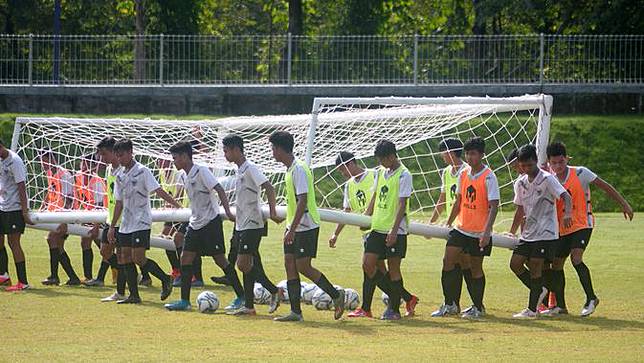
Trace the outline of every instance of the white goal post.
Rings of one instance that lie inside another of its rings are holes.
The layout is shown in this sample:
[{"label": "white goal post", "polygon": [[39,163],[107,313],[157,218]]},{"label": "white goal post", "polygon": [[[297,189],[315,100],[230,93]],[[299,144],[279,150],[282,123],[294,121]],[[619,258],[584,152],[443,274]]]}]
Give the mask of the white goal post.
[{"label": "white goal post", "polygon": [[[367,216],[341,212],[344,181],[335,166],[335,158],[340,150],[354,152],[358,161],[366,167],[376,167],[373,150],[377,140],[385,138],[395,142],[401,160],[411,172],[414,182],[414,192],[411,199],[411,219],[410,233],[443,238],[447,237],[447,228],[427,223],[440,193],[440,174],[445,165],[438,150],[438,143],[448,137],[456,137],[464,141],[473,136],[480,136],[486,140],[486,163],[496,172],[501,190],[501,211],[506,213],[497,224],[500,228],[507,225],[511,206],[512,185],[516,177],[506,157],[511,150],[527,143],[534,143],[537,147],[540,162],[545,161],[553,97],[546,95],[527,95],[507,98],[479,97],[416,98],[412,97],[362,98],[315,98],[311,114],[222,118],[211,120],[162,120],[57,118],[17,117],[11,146],[25,161],[28,171],[27,189],[33,218],[38,223],[84,223],[105,221],[106,211],[100,207],[81,210],[42,211],[42,206],[47,193],[47,182],[43,167],[42,153],[53,154],[55,164],[75,175],[82,172],[104,176],[105,166],[100,161],[88,162],[88,155],[95,153],[95,146],[104,136],[127,137],[133,141],[137,160],[145,164],[157,175],[166,167],[172,167],[168,148],[178,141],[191,140],[197,145],[194,157],[196,162],[209,166],[219,178],[234,205],[235,197],[234,184],[230,182],[235,169],[224,158],[220,139],[233,132],[244,138],[246,156],[262,168],[277,189],[279,205],[284,203],[284,167],[273,160],[268,137],[273,131],[284,130],[293,134],[296,145],[293,154],[309,163],[315,176],[315,187],[322,218],[326,222],[365,226],[370,222]],[[162,201],[152,198],[154,221],[186,221],[189,215],[189,209],[173,210],[164,209]],[[494,245],[507,247],[514,246],[516,240],[495,234]]]}]

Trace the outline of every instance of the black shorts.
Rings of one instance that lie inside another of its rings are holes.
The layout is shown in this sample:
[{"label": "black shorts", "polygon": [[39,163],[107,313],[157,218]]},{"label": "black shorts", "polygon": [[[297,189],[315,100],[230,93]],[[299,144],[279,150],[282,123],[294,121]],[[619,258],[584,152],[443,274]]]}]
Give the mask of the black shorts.
[{"label": "black shorts", "polygon": [[121,247],[140,248],[150,249],[150,240],[151,230],[142,230],[129,233],[118,233],[117,242],[117,246]]},{"label": "black shorts", "polygon": [[560,236],[559,242],[558,244],[556,257],[565,258],[569,256],[572,249],[578,248],[584,250],[585,250],[590,241],[592,233],[592,228],[585,228],[569,234],[564,236]]},{"label": "black shorts", "polygon": [[365,247],[365,253],[377,254],[379,260],[383,260],[388,258],[395,257],[405,258],[407,247],[407,235],[402,234],[398,234],[396,243],[392,246],[386,246],[386,234],[380,233],[375,231],[371,231],[366,238]]},{"label": "black shorts", "polygon": [[17,211],[0,211],[0,234],[5,235],[19,234],[23,234],[25,229],[25,223],[23,215],[21,210]]},{"label": "black shorts", "polygon": [[251,229],[239,231],[234,230],[233,235],[231,242],[231,249],[236,247],[239,255],[254,255],[258,253],[259,245],[262,238],[264,234],[264,228],[257,229]]},{"label": "black shorts", "polygon": [[557,251],[558,240],[535,241],[531,242],[520,240],[518,245],[514,248],[513,255],[519,255],[528,258],[541,258],[547,261],[553,261]]},{"label": "black shorts", "polygon": [[184,247],[184,251],[194,252],[200,256],[214,256],[225,253],[225,248],[223,226],[221,217],[217,216],[200,229],[196,230],[189,226],[188,226],[185,234]]},{"label": "black shorts", "polygon": [[284,249],[284,254],[294,254],[296,259],[307,257],[315,258],[317,254],[318,241],[319,237],[319,227],[308,231],[296,232],[292,244],[288,245],[284,243],[283,251]]},{"label": "black shorts", "polygon": [[479,244],[479,239],[474,237],[468,236],[457,230],[455,228],[449,232],[449,237],[447,241],[447,246],[457,247],[462,249],[463,253],[467,254],[471,256],[479,257],[484,256],[490,256],[492,249],[492,240],[490,237],[490,243],[481,251]]}]

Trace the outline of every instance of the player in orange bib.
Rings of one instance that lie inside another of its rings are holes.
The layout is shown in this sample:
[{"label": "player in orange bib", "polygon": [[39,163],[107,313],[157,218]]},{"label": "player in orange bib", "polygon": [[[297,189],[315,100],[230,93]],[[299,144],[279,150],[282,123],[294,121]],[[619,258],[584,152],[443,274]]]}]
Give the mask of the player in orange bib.
[{"label": "player in orange bib", "polygon": [[455,288],[458,284],[458,277],[455,266],[461,253],[469,255],[471,277],[465,279],[468,291],[474,305],[462,313],[461,318],[480,318],[486,313],[483,304],[483,298],[485,287],[485,276],[483,270],[483,258],[491,254],[491,237],[492,229],[498,210],[500,195],[497,179],[492,170],[482,162],[485,154],[485,141],[481,138],[475,137],[468,140],[464,146],[466,160],[470,167],[462,171],[457,182],[456,199],[447,222],[448,227],[456,221],[456,227],[450,231],[445,250],[441,280],[445,301],[438,310],[431,314],[434,318],[458,313]]},{"label": "player in orange bib", "polygon": [[566,226],[562,223],[564,212],[564,206],[562,201],[557,201],[557,215],[559,219],[559,245],[556,256],[552,265],[553,271],[553,289],[555,293],[557,305],[544,313],[550,315],[567,314],[564,290],[565,290],[565,278],[563,269],[566,258],[570,255],[571,261],[586,295],[586,301],[581,312],[581,316],[588,316],[594,312],[599,302],[592,285],[590,271],[583,261],[583,254],[589,242],[594,224],[590,193],[590,184],[594,185],[600,188],[612,199],[620,205],[626,219],[633,220],[633,210],[629,204],[614,187],[600,178],[588,168],[581,166],[568,166],[569,159],[564,143],[556,142],[549,145],[547,149],[548,160],[552,172],[572,197],[572,225]]},{"label": "player in orange bib", "polygon": [[[72,209],[74,202],[74,178],[66,169],[59,165],[55,155],[50,151],[45,151],[41,157],[42,166],[47,178],[48,190],[41,208],[48,211],[53,212],[61,210]],[[76,274],[71,264],[70,258],[64,249],[64,243],[68,236],[67,231],[67,224],[64,223],[59,225],[57,229],[48,233],[47,240],[50,251],[50,276],[41,282],[45,285],[58,285],[60,282],[58,275],[58,265],[61,265],[69,278],[66,285],[71,286],[80,285],[80,280]]]}]

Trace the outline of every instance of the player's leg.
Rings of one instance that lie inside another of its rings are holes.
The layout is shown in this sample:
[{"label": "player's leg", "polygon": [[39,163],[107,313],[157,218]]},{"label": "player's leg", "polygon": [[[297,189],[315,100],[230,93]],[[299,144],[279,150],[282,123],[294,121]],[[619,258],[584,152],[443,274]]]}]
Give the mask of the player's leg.
[{"label": "player's leg", "polygon": [[450,315],[458,314],[460,309],[456,302],[456,298],[457,294],[456,289],[459,285],[458,283],[462,276],[456,268],[456,264],[460,261],[460,257],[463,249],[461,240],[459,239],[460,235],[455,233],[457,231],[451,231],[445,249],[443,260],[443,265],[441,275],[441,284],[444,297],[444,301],[437,311],[432,312],[432,317],[440,317]]},{"label": "player's leg", "polygon": [[[236,239],[231,235],[230,244],[230,249],[227,256],[227,259],[229,263],[234,265],[236,263],[238,252],[239,247]],[[223,285],[230,286],[230,281],[228,281],[225,275],[223,276],[211,276],[211,281],[215,283]]]},{"label": "player's leg", "polygon": [[399,311],[402,288],[402,276],[400,268],[402,260],[402,258],[398,256],[387,256],[387,265],[391,289],[389,296],[389,302],[387,308],[381,317],[381,320],[400,320],[401,316]]},{"label": "player's leg", "polygon": [[81,239],[82,259],[84,279],[83,283],[85,283],[93,279],[92,273],[93,265],[93,257],[94,259],[92,247],[93,238],[89,237],[82,237]]},{"label": "player's leg", "polygon": [[[126,262],[127,260],[124,250],[122,235],[116,229],[116,243],[114,244],[109,242],[107,238],[107,232],[104,230],[103,237],[104,235],[102,246],[103,257],[116,255],[116,291],[108,297],[101,299],[102,302],[107,302],[125,300],[125,290],[127,282]],[[105,230],[109,230],[108,226]],[[131,251],[127,252],[131,255]],[[138,288],[137,293],[138,295]]]},{"label": "player's leg", "polygon": [[107,272],[110,268],[114,271],[118,271],[118,263],[116,254],[114,253],[115,245],[109,243],[107,239],[108,227],[104,227],[102,230],[100,239],[99,249],[102,260],[97,273],[97,277],[91,281],[85,283],[86,286],[103,286]]},{"label": "player's leg", "polygon": [[[188,226],[188,222],[183,222],[178,226],[176,231],[173,236],[173,242],[175,246],[175,251],[173,251],[176,255],[180,262],[181,258],[185,240],[185,234],[187,230]],[[180,270],[176,272],[173,269],[173,286],[177,287],[181,286],[181,274]]]},{"label": "player's leg", "polygon": [[[355,310],[347,314],[348,317],[372,317],[371,309],[372,305],[373,298],[375,291],[376,287],[371,280],[365,271],[363,271],[362,296],[362,302],[361,306]],[[386,266],[383,260],[377,260],[377,269],[383,274],[387,274]]]},{"label": "player's leg", "polygon": [[45,285],[58,285],[60,281],[58,274],[58,270],[60,254],[60,249],[59,244],[60,234],[55,231],[49,231],[46,238],[49,249],[50,259],[50,275],[45,279],[41,282]]},{"label": "player's leg", "polygon": [[511,257],[510,262],[510,268],[515,275],[523,284],[525,286],[530,290],[530,271],[526,268],[525,264],[527,263],[530,250],[530,247],[528,243],[523,243],[517,246],[516,246]]},{"label": "player's leg", "polygon": [[71,260],[64,247],[65,242],[69,235],[65,234],[65,235],[60,236],[59,243],[59,247],[60,253],[59,258],[59,262],[61,266],[67,275],[69,279],[64,285],[71,286],[76,286],[81,284],[80,279],[74,270],[72,265]]},{"label": "player's leg", "polygon": [[133,232],[132,237],[132,254],[133,262],[140,267],[142,274],[148,273],[160,280],[162,284],[162,290],[159,298],[163,301],[171,294],[172,288],[172,278],[161,269],[157,262],[152,259],[146,257],[146,252],[150,247],[150,230]]},{"label": "player's leg", "polygon": [[283,322],[298,321],[303,321],[301,306],[301,286],[299,274],[297,270],[295,252],[296,249],[293,243],[288,245],[286,244],[283,245],[284,253],[284,263],[287,279],[287,287],[290,304],[290,313],[287,315],[274,318],[275,321]]},{"label": "player's leg", "polygon": [[[5,236],[4,232],[0,231],[0,247],[0,286],[11,286],[11,280],[9,275],[8,264],[8,255],[7,251],[5,247]],[[1,215],[4,212],[0,212]],[[0,224],[0,229],[2,228]]]},{"label": "player's leg", "polygon": [[492,247],[491,241],[484,249],[479,248],[479,238],[470,238],[466,251],[468,256],[469,274],[468,291],[472,300],[473,306],[470,310],[464,311],[462,317],[467,318],[478,318],[484,315],[485,308],[483,302],[486,282],[483,267],[484,258],[491,255]]},{"label": "player's leg", "polygon": [[589,269],[583,260],[583,256],[591,237],[592,229],[585,229],[577,232],[576,238],[572,240],[571,249],[571,262],[577,273],[579,278],[579,280],[586,295],[586,301],[580,315],[587,316],[593,313],[596,307],[599,303],[599,300],[595,293],[592,282],[590,271]]},{"label": "player's leg", "polygon": [[295,233],[294,244],[300,248],[296,250],[296,266],[299,273],[307,277],[312,281],[333,299],[335,310],[334,318],[339,320],[344,311],[344,290],[337,290],[324,274],[311,265],[312,259],[316,257],[317,251],[319,232],[319,227],[311,230]]},{"label": "player's leg", "polygon": [[562,314],[567,314],[565,294],[565,281],[564,268],[565,262],[570,253],[570,240],[569,236],[561,236],[557,244],[557,251],[554,259],[551,265],[551,282],[550,290],[555,295],[556,305],[543,312],[543,314],[552,316]]},{"label": "player's leg", "polygon": [[[183,250],[180,262],[181,266],[180,276],[181,280],[181,298],[180,300],[164,305],[169,310],[186,310],[190,309],[190,294],[192,282],[191,280],[193,275],[192,269],[197,253],[190,248]],[[192,238],[189,233],[187,238]]]},{"label": "player's leg", "polygon": [[21,235],[24,231],[24,227],[21,228],[23,229],[19,232],[8,234],[7,237],[8,243],[12,251],[12,254],[14,261],[18,283],[14,285],[7,288],[6,291],[19,291],[24,290],[29,288],[27,277],[25,258],[24,252],[21,246]]},{"label": "player's leg", "polygon": [[138,289],[138,273],[134,261],[132,241],[132,233],[128,234],[120,234],[121,244],[121,251],[122,261],[124,268],[124,275],[125,275],[129,292],[129,296],[125,299],[117,301],[117,304],[137,304],[141,302]]},{"label": "player's leg", "polygon": [[[174,279],[179,275],[180,267],[180,256],[177,255],[176,250],[167,250],[165,251],[172,270],[171,275]],[[161,232],[161,236],[165,238],[170,238],[174,239],[172,234],[176,233],[176,229],[174,227],[175,224],[172,222],[165,222],[163,228]]]},{"label": "player's leg", "polygon": [[264,229],[258,229],[245,231],[244,230],[243,237],[239,242],[239,249],[238,256],[241,256],[242,251],[252,249],[252,257],[251,272],[255,281],[261,284],[264,288],[268,290],[271,296],[268,313],[271,314],[275,312],[279,307],[284,296],[284,292],[282,288],[278,288],[268,277],[264,269],[259,250],[259,246],[264,233]]}]

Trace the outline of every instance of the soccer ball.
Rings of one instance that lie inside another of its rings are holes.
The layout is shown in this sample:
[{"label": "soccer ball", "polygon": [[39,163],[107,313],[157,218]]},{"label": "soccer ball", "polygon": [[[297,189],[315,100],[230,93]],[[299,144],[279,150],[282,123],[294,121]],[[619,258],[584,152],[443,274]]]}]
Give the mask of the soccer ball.
[{"label": "soccer ball", "polygon": [[[389,304],[389,298],[387,294],[383,292],[382,295],[382,301],[385,306],[388,306]],[[401,297],[400,302],[400,304],[403,304],[404,301]]]},{"label": "soccer ball", "polygon": [[198,310],[202,313],[208,313],[215,312],[219,307],[220,302],[217,296],[214,292],[210,291],[203,291],[198,295],[196,299],[196,303]]},{"label": "soccer ball", "polygon": [[325,292],[321,289],[317,289],[315,293],[312,298],[312,303],[314,307],[318,310],[328,310],[333,308],[333,301],[331,297]]},{"label": "soccer ball", "polygon": [[349,310],[353,310],[357,308],[360,303],[360,298],[358,292],[355,290],[350,288],[346,288],[348,289],[345,289],[345,299],[344,301],[345,309]]},{"label": "soccer ball", "polygon": [[283,290],[282,302],[288,302],[289,300],[287,284],[287,280],[281,280],[276,286],[276,287],[284,289]]},{"label": "soccer ball", "polygon": [[307,304],[312,304],[312,300],[315,293],[319,290],[321,290],[314,284],[306,284],[302,287],[301,292],[301,301]]},{"label": "soccer ball", "polygon": [[255,283],[254,286],[254,303],[257,304],[269,304],[269,303],[271,299],[271,293],[266,289],[259,283]]}]

